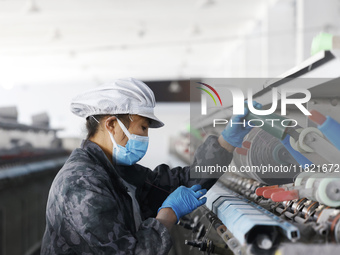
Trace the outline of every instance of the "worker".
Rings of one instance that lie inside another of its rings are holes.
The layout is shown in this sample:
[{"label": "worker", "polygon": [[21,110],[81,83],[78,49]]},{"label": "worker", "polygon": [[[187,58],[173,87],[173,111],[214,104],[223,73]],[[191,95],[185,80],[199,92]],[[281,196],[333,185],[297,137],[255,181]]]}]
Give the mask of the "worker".
[{"label": "worker", "polygon": [[[205,203],[206,198],[201,198],[217,179],[190,179],[190,167],[177,167],[172,169],[164,164],[158,166],[153,171],[136,163],[145,155],[148,147],[148,128],[158,128],[164,125],[154,114],[155,100],[152,90],[141,81],[130,78],[117,80],[104,86],[100,86],[76,96],[71,102],[71,112],[86,119],[88,134],[81,147],[74,150],[53,181],[49,194],[46,213],[46,228],[42,242],[41,254],[80,254],[84,255],[117,254],[167,254],[171,247],[170,229],[182,217]],[[250,128],[235,125],[225,129],[220,137],[209,136],[195,153],[195,162],[202,161],[206,164],[230,165],[234,148],[241,145],[244,136],[249,132]]]}]

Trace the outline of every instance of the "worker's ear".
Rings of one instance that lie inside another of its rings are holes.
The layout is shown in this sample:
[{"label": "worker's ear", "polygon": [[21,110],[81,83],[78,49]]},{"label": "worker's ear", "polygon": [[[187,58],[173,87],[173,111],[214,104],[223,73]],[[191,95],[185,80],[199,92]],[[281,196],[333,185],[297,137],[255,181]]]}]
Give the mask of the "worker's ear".
[{"label": "worker's ear", "polygon": [[115,133],[115,129],[117,122],[117,120],[115,116],[111,116],[106,119],[104,124],[106,129],[107,130],[114,135]]}]

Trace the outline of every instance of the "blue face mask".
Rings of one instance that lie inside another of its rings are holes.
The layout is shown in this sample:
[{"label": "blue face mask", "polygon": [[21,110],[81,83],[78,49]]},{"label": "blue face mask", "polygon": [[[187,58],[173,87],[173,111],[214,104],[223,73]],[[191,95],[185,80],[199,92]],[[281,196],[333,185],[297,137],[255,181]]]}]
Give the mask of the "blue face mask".
[{"label": "blue face mask", "polygon": [[113,144],[113,150],[112,159],[114,164],[121,165],[132,165],[139,161],[140,159],[144,157],[148,147],[149,137],[145,136],[139,136],[134,134],[130,134],[130,133],[126,128],[122,122],[117,118],[117,121],[122,130],[129,139],[125,147],[120,145],[116,143],[112,134],[109,131],[109,135]]}]

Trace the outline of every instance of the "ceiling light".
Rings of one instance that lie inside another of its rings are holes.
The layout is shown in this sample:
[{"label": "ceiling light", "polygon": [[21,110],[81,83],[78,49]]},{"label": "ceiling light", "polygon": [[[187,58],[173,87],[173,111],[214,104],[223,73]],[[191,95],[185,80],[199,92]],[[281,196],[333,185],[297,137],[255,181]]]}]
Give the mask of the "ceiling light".
[{"label": "ceiling light", "polygon": [[52,41],[60,40],[62,38],[62,34],[59,28],[54,28],[51,33],[51,37],[50,37]]},{"label": "ceiling light", "polygon": [[128,49],[128,45],[127,44],[123,44],[120,46],[121,50],[127,50]]},{"label": "ceiling light", "polygon": [[168,88],[169,92],[174,93],[178,93],[182,91],[182,87],[180,85],[177,81],[172,81],[169,86]]},{"label": "ceiling light", "polygon": [[196,24],[194,25],[193,26],[191,32],[192,35],[200,35],[201,34],[201,30],[199,26]]},{"label": "ceiling light", "polygon": [[75,50],[70,50],[69,55],[70,58],[74,58],[78,55],[77,54]]},{"label": "ceiling light", "polygon": [[146,32],[144,29],[140,29],[138,32],[138,37],[142,37],[140,38],[144,37],[144,36]]},{"label": "ceiling light", "polygon": [[40,9],[36,3],[35,0],[29,0],[26,5],[26,9],[25,7],[27,13],[35,13],[40,12]]},{"label": "ceiling light", "polygon": [[139,25],[140,27],[137,34],[139,35],[137,36],[141,38],[145,36],[146,32],[146,27],[144,22],[142,20]]},{"label": "ceiling light", "polygon": [[201,0],[200,2],[199,0],[198,6],[201,8],[208,8],[216,4],[215,0]]}]

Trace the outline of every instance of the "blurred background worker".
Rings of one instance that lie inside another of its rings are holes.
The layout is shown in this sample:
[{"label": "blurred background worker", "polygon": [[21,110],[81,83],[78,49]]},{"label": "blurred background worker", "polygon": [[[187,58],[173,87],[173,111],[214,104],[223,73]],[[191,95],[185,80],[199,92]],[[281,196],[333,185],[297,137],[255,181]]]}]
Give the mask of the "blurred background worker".
[{"label": "blurred background worker", "polygon": [[[43,241],[41,254],[118,254],[122,253],[167,254],[171,246],[169,229],[183,216],[205,203],[206,198],[200,199],[217,179],[190,179],[190,167],[179,167],[172,169],[164,164],[159,166],[153,171],[136,163],[145,155],[148,147],[148,128],[158,128],[164,125],[154,114],[155,100],[153,92],[141,81],[130,78],[117,80],[112,83],[84,92],[73,99],[71,109],[74,114],[87,119],[88,137],[83,142],[81,148],[74,150],[70,157],[53,182],[50,192],[47,207],[47,225]],[[236,145],[240,147],[244,136],[250,131],[250,127],[235,126],[225,128],[220,138],[210,135],[196,153],[195,165],[199,159],[207,164],[229,165],[232,158],[232,153]]]}]

